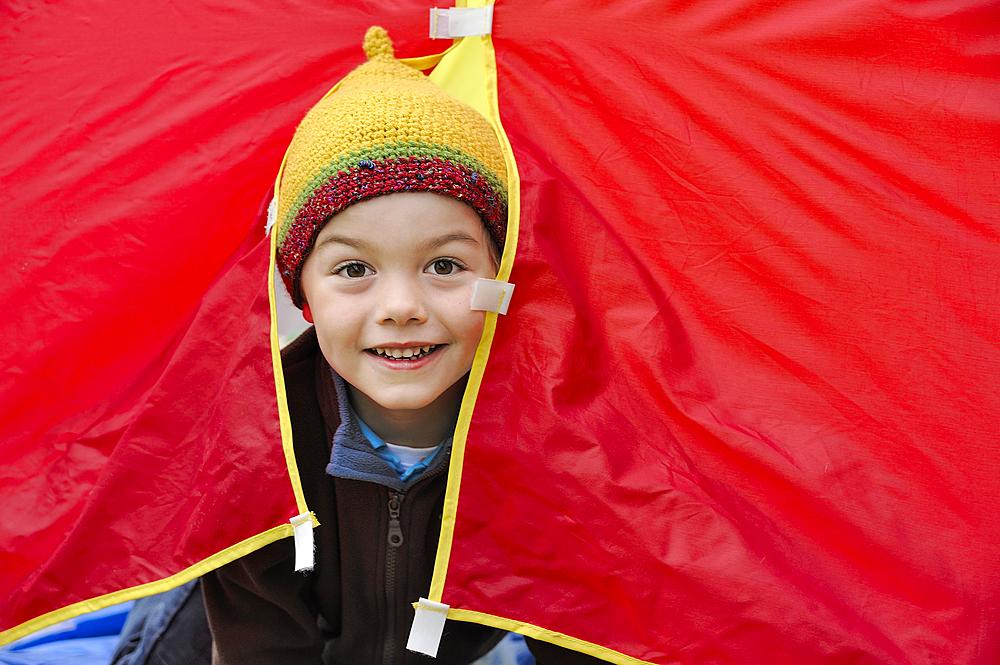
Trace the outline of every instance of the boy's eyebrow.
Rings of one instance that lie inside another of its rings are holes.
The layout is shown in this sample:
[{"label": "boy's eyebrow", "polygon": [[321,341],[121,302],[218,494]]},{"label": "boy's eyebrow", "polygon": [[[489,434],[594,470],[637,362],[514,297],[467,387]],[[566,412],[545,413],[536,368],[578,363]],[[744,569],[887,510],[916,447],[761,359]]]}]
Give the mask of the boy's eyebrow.
[{"label": "boy's eyebrow", "polygon": [[441,247],[452,242],[464,242],[479,245],[479,240],[469,234],[461,232],[442,235],[436,238],[432,238],[421,244],[420,249],[427,251]]},{"label": "boy's eyebrow", "polygon": [[361,251],[372,250],[375,246],[363,240],[339,235],[329,235],[320,242],[316,244],[314,249],[330,244],[337,243],[347,245]]}]

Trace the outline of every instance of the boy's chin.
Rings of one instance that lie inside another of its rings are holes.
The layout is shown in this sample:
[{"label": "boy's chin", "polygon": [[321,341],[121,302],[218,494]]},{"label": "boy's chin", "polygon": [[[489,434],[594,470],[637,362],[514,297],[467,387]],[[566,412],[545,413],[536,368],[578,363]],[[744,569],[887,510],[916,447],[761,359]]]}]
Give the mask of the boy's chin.
[{"label": "boy's chin", "polygon": [[373,396],[369,394],[369,398],[379,407],[388,411],[418,411],[426,408],[432,405],[440,395],[424,396],[407,395],[403,396],[381,395]]},{"label": "boy's chin", "polygon": [[366,391],[362,390],[368,399],[381,408],[388,411],[418,411],[429,408],[435,408],[461,401],[461,395],[464,391],[466,375],[449,385],[432,387],[426,385],[417,387],[412,385]]}]

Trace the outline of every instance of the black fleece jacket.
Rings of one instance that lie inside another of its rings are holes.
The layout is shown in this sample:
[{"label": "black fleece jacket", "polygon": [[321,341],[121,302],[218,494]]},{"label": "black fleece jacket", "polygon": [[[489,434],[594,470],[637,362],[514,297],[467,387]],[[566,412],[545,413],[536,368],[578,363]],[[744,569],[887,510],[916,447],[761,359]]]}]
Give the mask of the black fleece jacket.
[{"label": "black fleece jacket", "polygon": [[[437,660],[406,651],[405,646],[413,615],[412,602],[427,593],[433,571],[448,465],[430,469],[402,493],[375,483],[332,477],[326,473],[333,435],[339,423],[336,392],[328,366],[320,351],[312,328],[283,351],[282,358],[297,463],[306,500],[322,525],[315,530],[317,561],[312,573],[293,572],[294,549],[292,539],[281,539],[202,578],[204,599],[213,637],[213,663],[220,665],[368,665],[467,664],[487,651],[503,636],[499,631],[466,622],[447,621]],[[601,662],[595,659],[539,642],[528,641],[540,665]],[[389,545],[390,500],[399,501],[399,522],[403,532],[402,545]]]}]

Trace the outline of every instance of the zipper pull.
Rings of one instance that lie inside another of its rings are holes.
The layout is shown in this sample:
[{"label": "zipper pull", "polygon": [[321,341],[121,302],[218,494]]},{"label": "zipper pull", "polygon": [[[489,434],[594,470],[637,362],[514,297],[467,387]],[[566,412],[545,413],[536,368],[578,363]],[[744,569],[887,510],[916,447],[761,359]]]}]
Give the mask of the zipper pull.
[{"label": "zipper pull", "polygon": [[389,515],[390,518],[388,528],[388,544],[392,547],[397,548],[401,546],[404,541],[403,533],[400,524],[399,518],[402,499],[402,495],[394,492],[390,494],[388,505]]}]

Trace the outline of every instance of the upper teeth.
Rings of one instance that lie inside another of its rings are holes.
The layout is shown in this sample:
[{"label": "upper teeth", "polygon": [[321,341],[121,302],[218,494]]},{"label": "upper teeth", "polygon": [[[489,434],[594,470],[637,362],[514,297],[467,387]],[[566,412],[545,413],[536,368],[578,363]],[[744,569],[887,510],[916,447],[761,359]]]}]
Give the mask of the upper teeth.
[{"label": "upper teeth", "polygon": [[406,348],[393,348],[375,347],[374,350],[377,354],[388,357],[397,358],[408,358],[425,353],[429,353],[432,349],[436,348],[436,345]]}]

